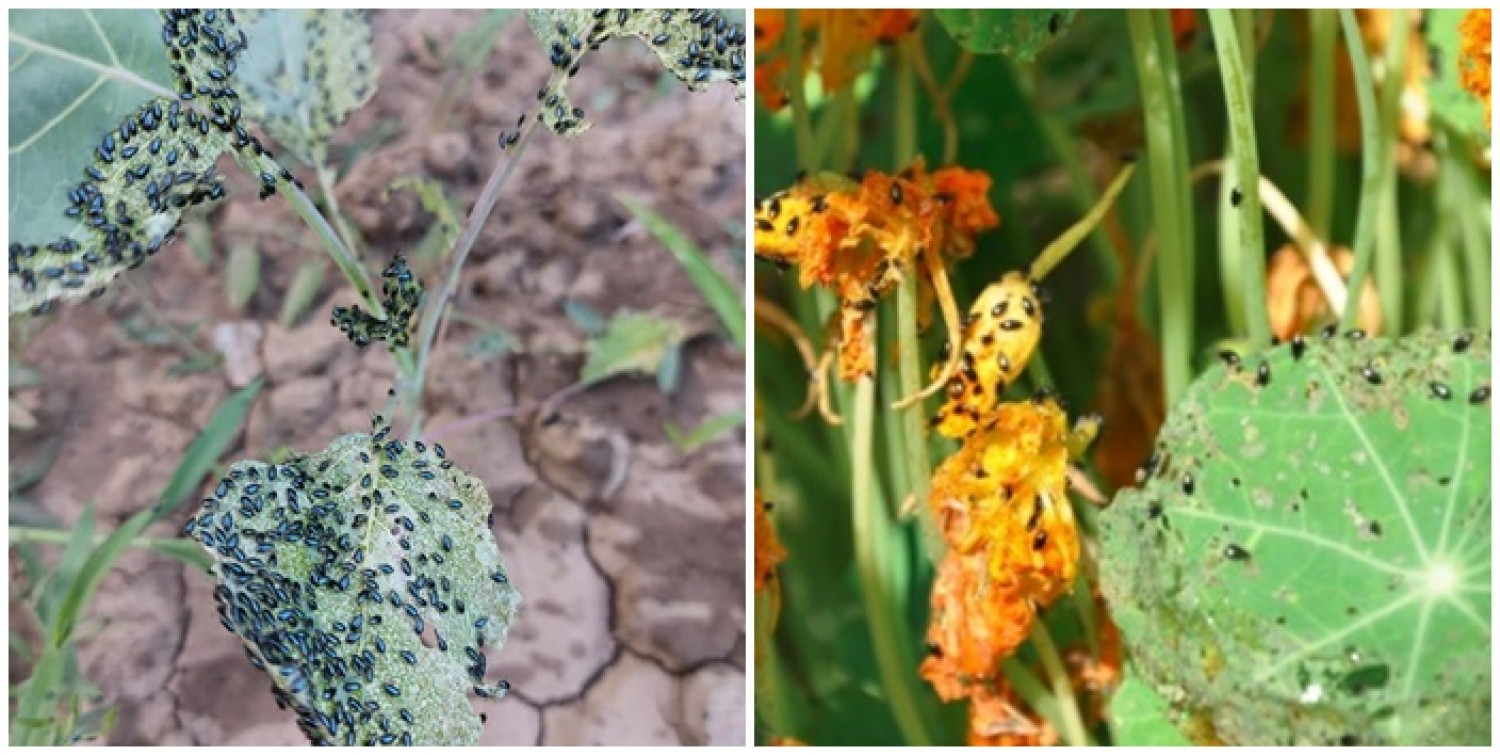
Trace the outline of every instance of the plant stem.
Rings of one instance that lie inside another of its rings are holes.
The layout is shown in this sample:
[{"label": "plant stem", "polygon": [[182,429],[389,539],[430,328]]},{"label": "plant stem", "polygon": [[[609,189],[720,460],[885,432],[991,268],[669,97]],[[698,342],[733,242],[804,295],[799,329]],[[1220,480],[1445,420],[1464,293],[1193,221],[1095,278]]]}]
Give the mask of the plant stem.
[{"label": "plant stem", "polygon": [[1194,320],[1192,225],[1184,121],[1175,55],[1165,11],[1130,10],[1126,13],[1142,96],[1151,178],[1153,220],[1158,240],[1158,291],[1160,296],[1165,404],[1171,407],[1185,391],[1192,377],[1191,355]]},{"label": "plant stem", "polygon": [[372,316],[383,319],[389,316],[376,294],[374,286],[363,267],[305,193],[290,182],[281,182],[278,188],[285,194],[292,209],[312,230],[344,276],[355,288],[362,301]]},{"label": "plant stem", "polygon": [[1442,167],[1443,180],[1448,181],[1453,199],[1450,218],[1455,216],[1465,269],[1463,277],[1468,289],[1469,323],[1476,327],[1489,328],[1491,321],[1490,233],[1485,220],[1490,214],[1490,203],[1476,188],[1473,169],[1456,149],[1465,143],[1454,133],[1450,133]]},{"label": "plant stem", "polygon": [[1373,239],[1383,183],[1378,113],[1376,107],[1370,66],[1356,18],[1352,9],[1339,9],[1340,19],[1351,62],[1361,124],[1362,147],[1361,151],[1362,173],[1358,210],[1352,247],[1355,258],[1347,288],[1352,294],[1347,298],[1339,326],[1346,330],[1354,328],[1364,280],[1368,274],[1372,258]]},{"label": "plant stem", "polygon": [[1057,723],[1064,741],[1071,746],[1088,746],[1088,738],[1066,668],[1058,652],[1045,620],[1039,615],[1034,623],[1030,638],[1039,656],[1060,709],[1061,719]]},{"label": "plant stem", "polygon": [[853,509],[853,535],[859,580],[882,687],[897,724],[907,744],[924,746],[932,743],[916,701],[916,685],[912,677],[913,664],[906,651],[905,615],[896,608],[888,591],[887,559],[901,557],[889,549],[893,535],[891,521],[875,490],[876,471],[873,467],[873,450],[875,387],[870,377],[862,377],[856,382],[851,433]]},{"label": "plant stem", "polygon": [[1338,24],[1336,10],[1319,8],[1310,10],[1311,38],[1309,100],[1309,136],[1308,159],[1309,166],[1308,215],[1311,226],[1320,238],[1330,239],[1335,187],[1334,110],[1335,102],[1334,75]]},{"label": "plant stem", "polygon": [[1389,10],[1390,24],[1384,58],[1384,76],[1379,104],[1379,158],[1381,166],[1375,254],[1377,291],[1381,300],[1383,331],[1396,336],[1403,332],[1403,299],[1401,245],[1396,191],[1395,150],[1401,115],[1400,103],[1402,89],[1405,83],[1405,69],[1410,11],[1403,9]]},{"label": "plant stem", "polygon": [[[183,561],[207,571],[212,563],[212,557],[195,541],[182,538],[159,538],[138,536],[129,540],[128,547],[146,548]],[[73,532],[33,527],[13,526],[8,529],[8,540],[10,544],[33,543],[65,545],[69,543],[73,535]],[[92,541],[96,547],[106,540],[109,533],[96,534]]]},{"label": "plant stem", "polygon": [[811,173],[814,166],[814,148],[810,116],[806,99],[802,52],[803,38],[800,26],[799,11],[790,8],[786,13],[786,25],[784,33],[784,42],[788,59],[787,83],[792,111],[797,164],[800,170]]},{"label": "plant stem", "polygon": [[359,255],[354,237],[340,209],[334,189],[334,173],[327,165],[326,147],[320,144],[315,147],[311,156],[321,195],[332,217],[333,223],[340,238],[357,260]]},{"label": "plant stem", "polygon": [[1241,283],[1245,309],[1245,321],[1251,343],[1257,348],[1269,346],[1271,334],[1266,299],[1265,255],[1260,194],[1260,172],[1252,100],[1238,33],[1230,10],[1209,8],[1208,13],[1220,64],[1228,112],[1231,149],[1235,159],[1238,187],[1241,197],[1238,216],[1243,273]]},{"label": "plant stem", "polygon": [[429,301],[417,340],[418,346],[415,366],[406,397],[412,418],[409,433],[412,438],[420,437],[421,427],[420,403],[427,367],[436,344],[436,335],[445,310],[459,284],[463,266],[507,182],[535,133],[541,125],[542,119],[539,114],[526,125],[517,143],[493,171],[481,191],[455,245],[447,277],[437,297]]}]

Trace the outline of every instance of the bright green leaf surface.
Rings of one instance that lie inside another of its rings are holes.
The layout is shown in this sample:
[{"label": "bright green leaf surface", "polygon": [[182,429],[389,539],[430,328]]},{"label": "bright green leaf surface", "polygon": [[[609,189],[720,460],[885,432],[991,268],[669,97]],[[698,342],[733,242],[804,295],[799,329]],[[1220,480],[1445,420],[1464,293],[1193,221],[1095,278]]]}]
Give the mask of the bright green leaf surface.
[{"label": "bright green leaf surface", "polygon": [[1058,35],[1064,32],[1076,13],[1071,10],[977,9],[940,9],[934,11],[943,25],[957,42],[969,51],[982,54],[1001,53],[1020,63],[1028,63]]}]

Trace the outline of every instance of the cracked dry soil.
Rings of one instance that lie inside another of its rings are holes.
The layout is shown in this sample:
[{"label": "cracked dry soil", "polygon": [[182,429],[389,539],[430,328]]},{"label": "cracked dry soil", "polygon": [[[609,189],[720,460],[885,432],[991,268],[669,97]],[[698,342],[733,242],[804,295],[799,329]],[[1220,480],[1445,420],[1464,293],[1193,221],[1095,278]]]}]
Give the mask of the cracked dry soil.
[{"label": "cracked dry soil", "polygon": [[[743,281],[739,244],[725,229],[744,217],[744,107],[727,91],[693,95],[666,82],[653,56],[635,43],[611,45],[593,54],[572,91],[597,124],[574,142],[540,134],[485,228],[466,269],[457,308],[517,335],[524,351],[484,362],[464,355],[477,330],[454,322],[433,358],[425,399],[428,435],[438,434],[456,463],[485,481],[496,510],[496,535],[525,601],[506,648],[491,652],[489,666],[515,687],[504,701],[474,701],[489,718],[480,744],[742,744],[744,736],[744,445],[737,430],[687,456],[672,445],[663,426],[695,427],[707,418],[744,409],[743,357],[719,337],[698,338],[686,349],[679,391],[664,396],[650,377],[619,378],[586,390],[549,412],[486,419],[506,407],[533,404],[576,381],[585,337],[563,312],[565,300],[581,301],[605,316],[625,307],[689,319],[712,318],[685,274],[613,198],[614,191],[634,192],[677,224],[729,274]],[[264,458],[278,448],[314,451],[344,432],[368,431],[370,414],[383,406],[394,369],[390,354],[376,347],[361,353],[326,323],[330,307],[357,301],[331,268],[309,314],[290,331],[275,322],[296,265],[318,253],[310,235],[280,199],[257,203],[254,183],[227,164],[232,198],[209,215],[219,257],[205,270],[181,240],[131,276],[139,294],[117,284],[101,302],[67,307],[24,348],[20,358],[46,376],[42,387],[19,393],[39,416],[37,431],[11,433],[13,465],[37,458],[51,438],[60,442],[55,462],[27,497],[66,528],[92,500],[104,530],[153,502],[198,429],[231,390],[224,368],[172,378],[165,371],[181,354],[130,340],[119,325],[147,296],[177,325],[202,324],[200,344],[216,324],[253,323],[261,333],[246,366],[268,379],[245,428],[223,459]],[[218,625],[210,578],[162,556],[131,549],[118,563],[87,610],[80,652],[82,670],[120,714],[109,744],[304,745],[290,713],[276,709],[265,675],[248,665],[237,639]],[[337,186],[338,199],[365,242],[367,265],[378,270],[398,250],[412,250],[431,221],[408,192],[382,196],[393,178],[413,175],[434,177],[467,209],[499,155],[495,137],[533,103],[547,64],[518,14],[503,30],[497,46],[445,123],[431,107],[448,87],[437,51],[480,18],[479,11],[372,12],[381,77],[378,93],[335,137],[335,157],[386,120],[399,127],[395,136],[358,157]],[[224,249],[239,240],[259,244],[263,283],[244,313],[230,313],[222,297]],[[19,563],[12,548],[12,627],[35,640],[36,626],[17,605]],[[194,508],[192,500],[147,535],[172,537]],[[435,289],[440,269],[430,265],[417,271]],[[283,229],[278,235],[246,236],[245,228]],[[28,671],[12,658],[12,684]]]}]

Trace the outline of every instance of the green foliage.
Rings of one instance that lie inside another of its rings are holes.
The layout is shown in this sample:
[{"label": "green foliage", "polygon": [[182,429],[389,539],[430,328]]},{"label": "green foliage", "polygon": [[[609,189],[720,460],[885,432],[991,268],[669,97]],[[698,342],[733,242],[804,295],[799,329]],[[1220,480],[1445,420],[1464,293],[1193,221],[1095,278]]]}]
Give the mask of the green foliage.
[{"label": "green foliage", "polygon": [[238,70],[246,112],[279,143],[305,164],[313,164],[326,141],[352,113],[364,105],[375,93],[378,70],[372,59],[371,32],[364,10],[279,9],[241,12],[241,21],[256,50]]},{"label": "green foliage", "polygon": [[325,263],[321,258],[304,262],[299,266],[283,299],[279,320],[283,327],[291,328],[298,322],[311,305],[321,285],[325,270]]},{"label": "green foliage", "polygon": [[[487,684],[483,648],[503,644],[522,597],[510,583],[488,523],[492,507],[482,481],[452,466],[441,447],[386,439],[389,428],[378,426],[374,435],[348,434],[321,451],[277,465],[251,461],[236,462],[187,529],[214,556],[221,616],[241,638],[255,666],[268,671],[278,701],[295,709],[303,732],[316,744],[476,744],[481,722],[465,697],[469,688],[484,697],[502,696],[509,683]],[[421,634],[430,625],[436,647],[426,647]]]},{"label": "green foliage", "polygon": [[1019,63],[1029,63],[1057,36],[1064,32],[1077,12],[1071,10],[973,9],[938,9],[933,11],[955,41],[969,51],[984,54],[1002,53]]},{"label": "green foliage", "polygon": [[643,222],[648,229],[677,260],[697,288],[717,314],[736,345],[743,351],[745,343],[744,325],[745,321],[745,310],[741,294],[732,283],[717,271],[700,249],[679,229],[635,198],[620,195],[620,200],[635,217]]},{"label": "green foliage", "polygon": [[744,424],[744,412],[735,412],[710,418],[685,434],[672,423],[667,423],[664,428],[669,438],[678,449],[685,454],[691,454],[724,433]]},{"label": "green foliage", "polygon": [[1168,417],[1141,489],[1126,489],[1101,516],[1101,581],[1139,673],[1183,711],[1207,717],[1217,737],[1230,744],[1488,744],[1490,740],[1490,337],[1428,331],[1394,341],[1340,336],[1284,345],[1235,367],[1216,365],[1198,379]]},{"label": "green foliage", "polygon": [[423,301],[423,289],[420,281],[410,271],[404,258],[399,253],[382,274],[384,278],[382,303],[389,317],[382,319],[362,311],[357,304],[350,307],[335,307],[332,314],[334,323],[358,346],[363,347],[375,340],[388,341],[393,351],[408,344],[411,319]]},{"label": "green foliage", "polygon": [[1127,674],[1111,698],[1109,708],[1109,714],[1114,745],[1139,747],[1154,746],[1183,746],[1191,744],[1169,719],[1169,704],[1155,690],[1132,674]]},{"label": "green foliage", "polygon": [[658,375],[665,368],[670,368],[669,358],[693,332],[686,323],[645,313],[622,310],[612,317],[603,331],[592,337],[588,344],[588,355],[580,377],[581,383],[595,383],[616,375],[635,372]]},{"label": "green foliage", "polygon": [[247,243],[241,243],[231,246],[224,281],[226,302],[232,312],[242,312],[259,287],[260,281],[261,256],[257,246]]},{"label": "green foliage", "polygon": [[10,313],[45,312],[54,302],[96,295],[122,270],[140,265],[172,238],[185,207],[224,196],[223,178],[213,171],[217,157],[229,150],[260,181],[264,198],[287,176],[241,125],[235,72],[245,48],[230,11],[119,11],[102,17],[91,11],[48,10],[12,11],[12,86],[11,147]]},{"label": "green foliage", "polygon": [[1429,47],[1432,63],[1432,76],[1427,82],[1428,94],[1433,112],[1461,133],[1488,147],[1491,137],[1490,129],[1486,124],[1486,108],[1483,102],[1461,85],[1461,74],[1459,25],[1468,11],[1461,9],[1431,9],[1424,9],[1424,35]]},{"label": "green foliage", "polygon": [[716,82],[732,82],[739,97],[743,98],[746,67],[744,25],[732,22],[716,10],[545,9],[528,11],[528,23],[554,67],[546,85],[538,91],[539,115],[547,127],[561,136],[576,137],[592,125],[567,97],[566,86],[577,73],[584,56],[612,38],[634,36],[646,41],[666,69],[693,91],[703,91]]}]

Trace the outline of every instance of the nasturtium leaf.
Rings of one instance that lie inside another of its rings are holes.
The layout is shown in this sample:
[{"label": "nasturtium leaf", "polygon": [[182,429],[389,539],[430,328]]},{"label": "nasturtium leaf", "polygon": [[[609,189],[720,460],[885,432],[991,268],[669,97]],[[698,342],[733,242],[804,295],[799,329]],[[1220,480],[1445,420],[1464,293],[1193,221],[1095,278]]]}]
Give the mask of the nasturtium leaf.
[{"label": "nasturtium leaf", "polygon": [[1100,516],[1102,586],[1137,672],[1182,711],[1207,722],[1214,738],[1230,744],[1486,744],[1490,743],[1491,605],[1491,339],[1487,333],[1427,331],[1393,341],[1352,334],[1295,341],[1243,359],[1239,367],[1216,365],[1198,379],[1168,417],[1139,489],[1124,489]]},{"label": "nasturtium leaf", "polygon": [[669,353],[692,334],[692,330],[687,324],[646,313],[623,311],[613,316],[603,331],[589,340],[588,355],[579,380],[584,383],[593,383],[618,374],[634,372],[656,374]]},{"label": "nasturtium leaf", "polygon": [[566,88],[587,53],[615,37],[637,36],[646,42],[668,70],[693,91],[703,91],[716,82],[732,82],[739,98],[743,98],[746,68],[744,27],[715,10],[545,9],[528,11],[528,23],[554,68],[545,86],[538,91],[539,114],[545,125],[560,136],[577,136],[591,127],[582,110],[575,107],[568,98]]},{"label": "nasturtium leaf", "polygon": [[10,314],[45,311],[54,301],[79,299],[97,293],[122,270],[140,265],[172,238],[185,207],[224,196],[223,181],[213,168],[220,153],[233,150],[239,163],[260,179],[265,197],[287,176],[241,125],[235,73],[246,47],[231,11],[96,11],[48,10],[12,11],[11,29]]},{"label": "nasturtium leaf", "polygon": [[1159,746],[1185,746],[1191,744],[1183,735],[1172,721],[1170,708],[1166,700],[1147,684],[1143,682],[1133,674],[1127,672],[1120,685],[1109,698],[1108,715],[1114,745],[1130,747]]},{"label": "nasturtium leaf", "polygon": [[503,645],[522,598],[510,582],[488,522],[492,506],[482,482],[450,464],[440,446],[386,439],[387,427],[372,435],[349,433],[316,454],[294,457],[282,464],[237,461],[186,529],[215,557],[216,597],[224,624],[240,637],[254,665],[269,674],[277,700],[296,711],[300,728],[315,743],[358,745],[380,744],[475,745],[482,726],[466,695],[471,690],[483,697],[501,697],[509,683],[487,683],[484,647]]},{"label": "nasturtium leaf", "polygon": [[1461,59],[1461,44],[1460,25],[1470,11],[1462,9],[1424,9],[1424,35],[1428,44],[1431,63],[1431,75],[1427,82],[1429,97],[1433,112],[1465,134],[1488,146],[1491,136],[1486,121],[1486,104],[1462,85],[1462,74],[1466,61]]},{"label": "nasturtium leaf", "polygon": [[971,52],[983,54],[1001,53],[1019,63],[1028,63],[1055,38],[1064,32],[1077,12],[1073,10],[982,9],[939,9],[934,11],[949,34],[965,49]]},{"label": "nasturtium leaf", "polygon": [[245,112],[266,129],[271,137],[305,163],[311,163],[314,154],[354,111],[363,106],[374,94],[379,71],[372,58],[370,29],[365,11],[346,9],[279,9],[240,12],[240,19],[255,50],[238,71]]}]

